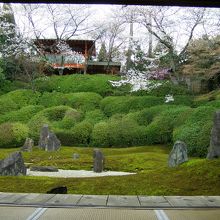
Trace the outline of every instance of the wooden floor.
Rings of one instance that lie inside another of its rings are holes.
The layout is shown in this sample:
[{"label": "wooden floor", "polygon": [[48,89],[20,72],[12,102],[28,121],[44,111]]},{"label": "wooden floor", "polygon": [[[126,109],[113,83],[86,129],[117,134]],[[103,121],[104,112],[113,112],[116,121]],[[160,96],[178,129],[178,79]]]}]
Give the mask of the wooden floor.
[{"label": "wooden floor", "polygon": [[0,207],[0,219],[5,220],[220,220],[220,209],[171,209],[147,209],[109,208],[87,208],[83,207],[71,208],[47,208],[25,207]]}]

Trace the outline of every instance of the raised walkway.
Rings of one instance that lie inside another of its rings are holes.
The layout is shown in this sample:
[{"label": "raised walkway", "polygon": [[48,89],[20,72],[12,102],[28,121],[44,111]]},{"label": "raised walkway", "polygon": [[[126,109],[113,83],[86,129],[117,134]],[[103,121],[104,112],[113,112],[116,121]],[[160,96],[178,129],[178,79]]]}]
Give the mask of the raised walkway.
[{"label": "raised walkway", "polygon": [[170,209],[177,208],[220,208],[220,196],[138,196],[126,196],[104,195],[83,195],[61,194],[48,194],[26,193],[0,193],[0,206],[19,206],[42,207],[92,207],[115,208],[133,208],[140,209],[145,208],[149,209],[162,208]]},{"label": "raised walkway", "polygon": [[82,195],[60,194],[10,193],[0,193],[0,219],[5,220],[85,220],[220,220],[220,196],[132,196],[94,195]]}]

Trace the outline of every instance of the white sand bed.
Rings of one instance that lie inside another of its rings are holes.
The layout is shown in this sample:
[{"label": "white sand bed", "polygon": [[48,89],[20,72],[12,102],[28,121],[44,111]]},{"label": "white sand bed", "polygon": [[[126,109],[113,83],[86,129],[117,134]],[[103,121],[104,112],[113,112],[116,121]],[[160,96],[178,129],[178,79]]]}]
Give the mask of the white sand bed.
[{"label": "white sand bed", "polygon": [[94,171],[78,170],[65,170],[59,169],[59,171],[57,172],[44,172],[34,171],[30,171],[30,169],[27,169],[27,176],[39,176],[56,177],[68,178],[73,177],[81,177],[79,178],[86,177],[95,177],[112,176],[116,176],[133,175],[137,173],[122,172],[110,171],[109,171],[98,173],[92,172]]}]

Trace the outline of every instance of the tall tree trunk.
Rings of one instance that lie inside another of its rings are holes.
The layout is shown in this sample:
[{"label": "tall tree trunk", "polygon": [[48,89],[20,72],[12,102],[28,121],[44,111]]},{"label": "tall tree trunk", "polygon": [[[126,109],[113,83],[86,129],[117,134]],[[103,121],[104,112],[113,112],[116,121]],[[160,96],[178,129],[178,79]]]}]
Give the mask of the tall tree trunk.
[{"label": "tall tree trunk", "polygon": [[149,17],[149,27],[150,31],[148,31],[149,35],[149,39],[148,52],[148,57],[151,57],[149,58],[153,57],[153,42],[152,27],[152,16],[150,12]]},{"label": "tall tree trunk", "polygon": [[129,39],[129,43],[127,56],[126,65],[126,72],[130,69],[131,65],[131,61],[132,49],[132,44],[134,32],[133,29],[133,15],[131,15],[130,26]]}]

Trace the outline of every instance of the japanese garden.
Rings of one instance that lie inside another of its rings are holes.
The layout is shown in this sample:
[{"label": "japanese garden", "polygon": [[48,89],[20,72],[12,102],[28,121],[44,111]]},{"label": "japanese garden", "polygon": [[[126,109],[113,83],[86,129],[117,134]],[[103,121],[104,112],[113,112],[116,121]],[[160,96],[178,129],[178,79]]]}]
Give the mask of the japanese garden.
[{"label": "japanese garden", "polygon": [[[61,186],[67,189],[69,194],[131,195],[220,195],[220,35],[220,9],[197,8],[126,6],[111,7],[98,17],[98,8],[83,5],[17,4],[5,3],[0,5],[0,186],[0,192],[45,193],[54,188]],[[99,174],[92,176],[58,176],[60,171],[88,171]],[[39,169],[53,173],[55,176],[32,174]],[[20,157],[17,164],[11,164],[15,154]],[[17,171],[19,164],[23,164],[22,171]],[[124,174],[113,175],[119,171]],[[100,176],[108,172],[113,174]]]}]

